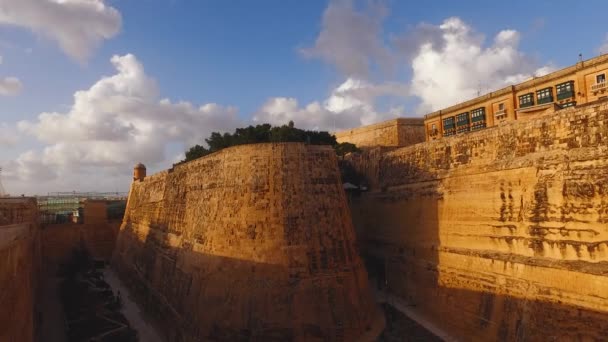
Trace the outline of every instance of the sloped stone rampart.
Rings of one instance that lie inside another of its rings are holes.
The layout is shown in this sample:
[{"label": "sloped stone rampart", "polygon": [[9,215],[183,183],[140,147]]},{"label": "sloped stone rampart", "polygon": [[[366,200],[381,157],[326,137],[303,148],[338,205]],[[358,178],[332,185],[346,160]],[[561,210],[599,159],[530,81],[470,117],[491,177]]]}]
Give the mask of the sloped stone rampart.
[{"label": "sloped stone rampart", "polygon": [[345,196],[341,186],[335,153],[330,147],[313,146],[295,143],[249,145],[233,147],[132,183],[126,212],[113,258],[113,265],[149,314],[157,318],[170,341],[224,340],[287,341],[354,341],[373,327],[377,312],[367,280],[367,275],[356,248],[354,232]]}]

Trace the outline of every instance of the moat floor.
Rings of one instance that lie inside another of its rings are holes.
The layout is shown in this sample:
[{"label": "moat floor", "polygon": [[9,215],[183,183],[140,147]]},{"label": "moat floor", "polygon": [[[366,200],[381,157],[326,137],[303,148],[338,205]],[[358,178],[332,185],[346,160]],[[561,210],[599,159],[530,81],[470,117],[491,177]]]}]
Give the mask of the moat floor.
[{"label": "moat floor", "polygon": [[153,327],[153,326],[143,319],[143,314],[135,302],[133,301],[129,291],[110,268],[107,268],[103,271],[105,280],[111,287],[114,293],[120,293],[123,304],[121,311],[122,313],[127,319],[132,328],[138,332],[139,341],[144,342],[161,342],[163,341],[160,336]]},{"label": "moat floor", "polygon": [[[38,315],[39,327],[37,341],[42,342],[67,342],[66,321],[60,294],[61,283],[63,282],[64,278],[56,276],[48,276],[44,279],[40,293],[40,303]],[[123,305],[120,311],[128,321],[130,326],[138,332],[138,340],[141,342],[161,342],[163,341],[157,333],[155,329],[145,321],[137,305],[132,301],[128,290],[116,276],[111,269],[106,268],[103,272],[105,280],[114,294],[120,293]]]},{"label": "moat floor", "polygon": [[428,330],[393,307],[387,304],[382,304],[386,319],[386,328],[376,342],[440,342],[444,340],[436,336]]},{"label": "moat floor", "polygon": [[[374,294],[377,301],[381,306],[384,312],[386,321],[386,328],[377,340],[379,342],[393,342],[402,341],[407,342],[411,341],[438,342],[442,341],[451,342],[456,341],[432,323],[427,321],[401,299],[398,297],[374,287]],[[373,285],[376,279],[372,279]]]}]

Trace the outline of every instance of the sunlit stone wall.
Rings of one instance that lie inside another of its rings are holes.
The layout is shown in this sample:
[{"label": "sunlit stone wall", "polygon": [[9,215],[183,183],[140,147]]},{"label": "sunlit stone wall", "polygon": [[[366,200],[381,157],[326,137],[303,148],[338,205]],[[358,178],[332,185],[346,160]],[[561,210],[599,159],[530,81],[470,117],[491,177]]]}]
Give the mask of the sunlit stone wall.
[{"label": "sunlit stone wall", "polygon": [[377,313],[367,280],[367,275],[356,248],[354,232],[345,196],[341,186],[335,153],[330,147],[311,146],[298,143],[248,145],[232,147],[133,183],[112,264],[149,314],[156,318],[167,335],[168,340],[260,340],[353,341],[377,328]]},{"label": "sunlit stone wall", "polygon": [[374,150],[352,159],[353,165],[368,178],[371,191],[350,199],[353,219],[363,251],[373,265],[368,271],[380,277],[386,273],[386,287],[430,321],[462,340],[491,341],[603,340],[608,333],[608,101],[565,110],[527,122],[516,122],[461,136],[447,138],[390,151]]},{"label": "sunlit stone wall", "polygon": [[361,148],[365,148],[381,146],[392,147],[400,147],[407,146],[425,141],[425,136],[424,123],[422,118],[397,118],[374,124],[365,126],[342,131],[334,133],[339,143],[347,142],[352,143]]}]

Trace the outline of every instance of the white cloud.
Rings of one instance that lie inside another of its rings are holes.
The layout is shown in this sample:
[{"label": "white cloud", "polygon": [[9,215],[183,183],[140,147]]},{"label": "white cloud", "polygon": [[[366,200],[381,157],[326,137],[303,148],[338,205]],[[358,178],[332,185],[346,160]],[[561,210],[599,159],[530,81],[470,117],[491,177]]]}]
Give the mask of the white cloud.
[{"label": "white cloud", "polygon": [[15,160],[10,162],[4,169],[4,174],[8,180],[19,179],[25,181],[45,181],[54,179],[56,175],[53,170],[44,165],[38,152],[30,150],[23,153]]},{"label": "white cloud", "polygon": [[27,152],[11,165],[13,176],[23,181],[32,175],[40,175],[40,169],[50,170],[43,175],[85,174],[93,169],[102,174],[115,173],[120,174],[127,180],[124,173],[129,171],[133,164],[140,161],[152,167],[157,166],[167,167],[173,156],[166,157],[168,144],[179,144],[184,147],[199,143],[213,131],[224,131],[231,130],[240,125],[236,108],[210,103],[197,107],[189,102],[172,102],[167,99],[161,99],[156,82],[146,74],[143,66],[134,55],[113,56],[112,62],[117,71],[115,75],[102,78],[86,90],[77,91],[74,95],[74,103],[67,113],[41,113],[36,122],[22,121],[17,124],[22,133],[31,134],[48,145],[40,152]]},{"label": "white cloud", "polygon": [[66,54],[82,62],[86,60],[94,48],[103,40],[111,38],[119,32],[121,24],[121,14],[114,8],[105,4],[103,0],[0,0],[0,24],[10,25],[28,29],[38,34],[56,41]]},{"label": "white cloud", "polygon": [[425,26],[426,39],[415,41],[418,45],[410,46],[414,51],[412,62],[413,75],[411,83],[411,92],[422,100],[419,112],[423,113],[443,108],[505,86],[522,81],[534,75],[539,76],[552,70],[550,65],[539,68],[533,60],[518,50],[520,35],[516,30],[503,30],[496,35],[492,44],[488,46],[484,46],[484,37],[476,32],[460,18],[447,18],[441,25],[435,27]]},{"label": "white cloud", "polygon": [[[362,10],[356,9],[352,0],[333,0],[323,14],[322,27],[313,47],[302,50],[305,56],[316,57],[336,66],[347,79],[357,79],[374,80],[376,90],[388,91],[387,95],[401,98],[402,103],[416,101],[421,102],[416,111],[419,115],[455,104],[514,83],[518,83],[533,76],[539,76],[555,69],[552,65],[539,66],[536,61],[519,50],[521,35],[518,31],[510,29],[501,30],[488,45],[483,34],[477,32],[469,25],[456,17],[446,19],[439,25],[421,23],[410,32],[400,35],[389,34],[390,40],[386,43],[383,22],[388,12],[381,2],[370,2],[370,6]],[[380,70],[398,71],[393,73],[377,72]],[[359,91],[370,92],[370,87],[365,87]],[[411,73],[411,80],[403,76]],[[379,103],[367,100],[367,104]]]},{"label": "white cloud", "polygon": [[19,139],[19,137],[16,131],[15,127],[6,123],[0,123],[0,147],[12,146],[16,144]]},{"label": "white cloud", "polygon": [[14,77],[7,77],[3,78],[0,78],[0,96],[13,96],[18,95],[22,91],[23,87],[22,82],[18,78]]},{"label": "white cloud", "polygon": [[323,103],[316,101],[301,108],[295,98],[278,97],[269,99],[254,116],[253,121],[259,123],[270,123],[276,125],[285,124],[291,120],[300,128],[331,131],[365,125],[391,118],[403,114],[403,109],[399,107],[394,107],[385,112],[377,111],[374,107],[379,96],[400,95],[406,91],[401,84],[393,84],[375,85],[365,81],[349,78],[343,83],[337,87]]},{"label": "white cloud", "polygon": [[356,9],[352,0],[331,1],[323,15],[321,30],[313,47],[302,49],[301,52],[304,56],[318,58],[334,65],[346,75],[360,78],[368,75],[370,67],[376,64],[383,67],[389,67],[391,55],[382,40],[382,22],[387,13],[386,9],[380,2],[369,2],[370,6],[360,11]]}]

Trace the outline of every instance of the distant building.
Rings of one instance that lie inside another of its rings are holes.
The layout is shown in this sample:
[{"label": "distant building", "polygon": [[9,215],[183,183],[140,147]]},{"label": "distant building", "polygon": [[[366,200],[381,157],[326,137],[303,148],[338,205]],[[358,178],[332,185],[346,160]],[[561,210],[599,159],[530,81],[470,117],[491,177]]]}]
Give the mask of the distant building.
[{"label": "distant building", "polygon": [[[88,192],[58,192],[54,193],[49,193],[48,196],[37,197],[40,219],[41,223],[64,223],[68,222],[83,223],[84,217],[88,215],[93,220],[100,220],[121,218],[126,204],[127,193],[115,192],[106,193]],[[92,210],[85,210],[86,206]],[[102,205],[104,209],[100,209]]]},{"label": "distant building", "polygon": [[589,103],[608,98],[608,84],[606,80],[608,73],[608,53],[601,56],[577,63],[577,64],[541,77],[537,77],[516,85],[510,86],[470,100],[429,114],[425,115],[425,136],[427,141],[433,140],[448,136],[479,130],[513,120],[524,120],[544,113]]}]

